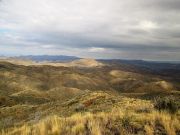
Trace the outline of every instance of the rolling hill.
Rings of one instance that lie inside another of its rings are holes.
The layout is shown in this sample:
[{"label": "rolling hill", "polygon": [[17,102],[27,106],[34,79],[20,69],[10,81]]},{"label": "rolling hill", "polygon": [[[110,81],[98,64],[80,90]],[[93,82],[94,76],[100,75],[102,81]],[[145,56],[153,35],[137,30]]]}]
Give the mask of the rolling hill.
[{"label": "rolling hill", "polygon": [[[66,133],[71,135],[80,134],[148,134],[152,133],[157,134],[170,134],[171,131],[174,134],[179,134],[180,130],[178,123],[180,119],[178,110],[172,117],[170,112],[162,112],[162,113],[155,109],[154,98],[161,97],[172,97],[179,105],[180,101],[180,96],[178,79],[176,80],[171,76],[167,76],[159,74],[155,74],[136,66],[123,63],[115,64],[112,62],[99,61],[92,59],[83,59],[67,62],[39,62],[11,59],[4,59],[0,61],[0,127],[2,135],[9,134],[62,134]],[[93,125],[99,123],[98,129]],[[156,122],[160,121],[159,126]],[[65,122],[65,126],[61,124]],[[48,125],[49,122],[53,124]]]}]

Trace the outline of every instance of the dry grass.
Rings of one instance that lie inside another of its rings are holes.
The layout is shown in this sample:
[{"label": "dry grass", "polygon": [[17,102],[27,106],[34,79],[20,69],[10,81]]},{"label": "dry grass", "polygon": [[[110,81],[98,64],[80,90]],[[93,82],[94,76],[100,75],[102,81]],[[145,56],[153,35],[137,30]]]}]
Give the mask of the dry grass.
[{"label": "dry grass", "polygon": [[26,124],[20,127],[15,127],[10,129],[4,130],[0,133],[3,135],[62,135],[60,134],[65,135],[63,134],[70,135],[81,135],[88,134],[93,135],[116,134],[137,134],[144,133],[142,134],[152,135],[156,133],[157,132],[163,132],[168,135],[176,135],[177,131],[180,130],[180,122],[176,116],[173,116],[166,112],[160,112],[154,111],[150,113],[144,114],[146,113],[139,114],[141,113],[128,112],[124,110],[121,110],[117,108],[114,108],[111,112],[107,113],[103,113],[103,112],[95,114],[89,113],[78,113],[68,117],[50,116],[34,124]]},{"label": "dry grass", "polygon": [[[17,125],[13,127],[8,128],[4,128],[1,132],[2,135],[82,135],[86,134],[93,135],[109,135],[118,134],[122,135],[133,134],[143,134],[152,135],[156,134],[175,135],[180,131],[180,113],[171,114],[165,111],[161,112],[155,110],[151,101],[144,100],[124,97],[119,95],[119,97],[100,91],[93,92],[87,91],[87,92],[71,100],[64,103],[65,108],[51,108],[47,114],[48,114],[46,118],[41,117],[41,118],[35,121],[28,121],[22,125]],[[69,110],[72,115],[64,115],[58,116],[62,112],[59,110],[64,110],[67,114]],[[84,109],[76,112],[76,108],[79,105],[83,105]],[[49,113],[51,112],[57,112],[55,113]],[[67,107],[69,109],[64,109]]]}]

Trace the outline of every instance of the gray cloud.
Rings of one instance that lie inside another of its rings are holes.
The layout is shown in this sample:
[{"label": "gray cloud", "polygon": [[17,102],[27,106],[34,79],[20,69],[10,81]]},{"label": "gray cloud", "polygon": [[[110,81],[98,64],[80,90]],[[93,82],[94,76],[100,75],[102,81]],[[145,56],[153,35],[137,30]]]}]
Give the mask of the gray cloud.
[{"label": "gray cloud", "polygon": [[70,0],[69,1],[63,0],[51,0],[53,1],[45,0],[1,0],[0,5],[0,54],[56,54],[75,55],[85,57],[110,58],[122,58],[145,59],[153,59],[158,60],[162,59],[169,60],[180,60],[180,54],[178,53],[180,50],[180,9],[179,11],[180,4],[180,0],[136,0],[138,1],[130,0]]}]

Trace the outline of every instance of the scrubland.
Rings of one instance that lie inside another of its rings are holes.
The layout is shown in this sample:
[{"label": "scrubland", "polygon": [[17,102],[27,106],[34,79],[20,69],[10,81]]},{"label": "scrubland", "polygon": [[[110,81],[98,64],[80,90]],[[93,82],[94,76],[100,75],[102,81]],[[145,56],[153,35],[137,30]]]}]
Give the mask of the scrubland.
[{"label": "scrubland", "polygon": [[[173,113],[168,110],[168,107],[161,110],[156,109],[153,102],[139,99],[129,98],[121,96],[116,98],[110,94],[99,91],[97,92],[91,92],[87,93],[83,96],[75,98],[72,100],[65,103],[73,113],[73,114],[65,117],[59,116],[57,112],[43,118],[37,121],[32,122],[28,122],[19,126],[12,127],[1,131],[1,135],[63,135],[99,135],[124,135],[133,134],[152,135],[156,134],[175,135],[180,133],[180,113],[178,109]],[[105,106],[102,105],[104,102]]]},{"label": "scrubland", "polygon": [[180,135],[180,99],[179,84],[178,80],[170,78],[166,78],[147,73],[147,74],[141,72],[136,69],[127,70],[127,67],[109,66],[94,67],[89,68],[75,67],[62,67],[46,65],[36,65],[26,66],[17,64],[17,65],[6,62],[0,62],[0,134],[3,135]]}]

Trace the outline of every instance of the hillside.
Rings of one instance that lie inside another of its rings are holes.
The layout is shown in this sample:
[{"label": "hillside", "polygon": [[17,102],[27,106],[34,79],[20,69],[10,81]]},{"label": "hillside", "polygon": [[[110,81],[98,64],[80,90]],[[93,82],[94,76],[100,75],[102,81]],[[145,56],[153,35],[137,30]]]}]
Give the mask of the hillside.
[{"label": "hillside", "polygon": [[[94,92],[87,91],[83,94],[75,97],[62,103],[60,102],[55,102],[47,104],[38,107],[36,106],[22,106],[17,106],[12,110],[16,110],[16,115],[19,119],[23,119],[25,124],[17,123],[17,120],[14,128],[2,130],[2,135],[6,135],[7,134],[12,135],[21,134],[25,135],[32,134],[32,135],[51,134],[55,135],[58,134],[66,134],[70,135],[83,134],[101,135],[106,134],[145,134],[150,135],[155,134],[159,135],[160,134],[174,135],[180,133],[180,119],[178,114],[173,116],[167,112],[160,112],[154,109],[154,105],[153,102],[139,99],[129,98],[122,96],[115,96],[111,94],[102,91],[98,91]],[[2,115],[4,118],[6,114],[7,115],[9,107],[2,110]],[[5,122],[8,123],[7,119]]]},{"label": "hillside", "polygon": [[[62,134],[66,133],[70,135],[79,134],[147,134],[170,134],[171,131],[174,134],[179,134],[180,130],[179,125],[180,116],[179,108],[177,109],[175,115],[168,112],[159,112],[155,107],[154,99],[158,97],[165,97],[173,99],[173,103],[176,101],[178,108],[180,104],[180,100],[179,84],[171,79],[167,79],[163,76],[151,74],[135,67],[124,64],[114,66],[113,64],[103,62],[90,59],[81,59],[70,62],[60,63],[49,64],[49,62],[45,62],[41,64],[31,61],[36,64],[21,64],[14,62],[3,60],[0,63],[0,127],[2,135],[9,134],[15,135],[16,134]],[[63,66],[57,64],[71,64],[74,66]],[[98,127],[94,126],[99,123]],[[48,123],[54,123],[49,125]]]},{"label": "hillside", "polygon": [[20,60],[19,57],[15,57],[13,58],[4,58],[0,59],[0,62],[7,62],[18,65],[29,66],[42,66],[46,65],[58,67],[86,67],[88,68],[93,67],[100,67],[105,65],[93,59],[80,59],[80,58],[76,60],[77,59],[73,60],[70,59],[57,61],[52,59],[52,60],[48,57],[47,61],[34,61],[32,57],[32,61],[28,56],[26,60],[25,58],[27,57],[22,57]]}]

